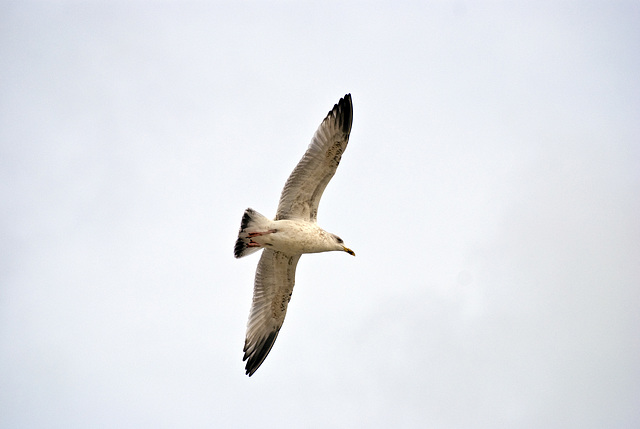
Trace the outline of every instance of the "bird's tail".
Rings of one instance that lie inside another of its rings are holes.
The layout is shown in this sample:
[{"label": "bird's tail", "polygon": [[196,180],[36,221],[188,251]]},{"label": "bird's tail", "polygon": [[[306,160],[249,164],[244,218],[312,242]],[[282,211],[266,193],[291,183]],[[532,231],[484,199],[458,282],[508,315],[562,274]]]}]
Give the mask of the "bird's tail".
[{"label": "bird's tail", "polygon": [[261,247],[250,246],[251,238],[251,234],[256,232],[268,230],[271,221],[267,218],[251,208],[245,210],[242,218],[239,232],[234,249],[234,254],[237,259],[255,252],[261,249]]}]

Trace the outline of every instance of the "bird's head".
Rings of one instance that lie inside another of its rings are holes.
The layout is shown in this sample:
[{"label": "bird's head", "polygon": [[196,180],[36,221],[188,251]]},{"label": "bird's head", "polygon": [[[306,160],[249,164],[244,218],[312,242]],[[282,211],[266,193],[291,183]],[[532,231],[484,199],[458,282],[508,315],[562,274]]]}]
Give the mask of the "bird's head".
[{"label": "bird's head", "polygon": [[336,244],[335,250],[344,251],[350,254],[350,255],[355,256],[355,252],[345,246],[343,240],[339,237],[335,235],[332,235],[335,241],[335,246]]}]

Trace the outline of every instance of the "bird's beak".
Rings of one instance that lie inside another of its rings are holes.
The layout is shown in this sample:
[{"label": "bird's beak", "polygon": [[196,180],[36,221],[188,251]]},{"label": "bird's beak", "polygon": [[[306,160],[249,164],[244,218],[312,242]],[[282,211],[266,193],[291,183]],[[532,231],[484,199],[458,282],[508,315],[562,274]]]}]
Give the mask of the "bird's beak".
[{"label": "bird's beak", "polygon": [[355,252],[352,250],[348,248],[343,246],[343,250],[353,256],[355,256]]}]

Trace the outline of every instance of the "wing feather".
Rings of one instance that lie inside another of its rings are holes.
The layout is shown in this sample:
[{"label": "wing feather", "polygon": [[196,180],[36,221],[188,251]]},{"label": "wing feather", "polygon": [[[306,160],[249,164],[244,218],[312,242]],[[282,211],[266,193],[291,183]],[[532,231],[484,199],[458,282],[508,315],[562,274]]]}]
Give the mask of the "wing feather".
[{"label": "wing feather", "polygon": [[333,108],[328,114],[318,128],[306,152],[289,177],[282,192],[277,210],[276,219],[303,219],[315,222],[320,199],[328,183],[335,173],[348,142],[352,124],[352,104],[351,95],[347,93]]},{"label": "wing feather", "polygon": [[258,369],[272,348],[281,327],[284,321],[288,305],[295,282],[295,271],[300,255],[290,256],[278,251],[265,249],[259,261],[256,273],[252,307],[250,313],[245,342],[243,360],[246,360],[246,373],[250,376]]}]

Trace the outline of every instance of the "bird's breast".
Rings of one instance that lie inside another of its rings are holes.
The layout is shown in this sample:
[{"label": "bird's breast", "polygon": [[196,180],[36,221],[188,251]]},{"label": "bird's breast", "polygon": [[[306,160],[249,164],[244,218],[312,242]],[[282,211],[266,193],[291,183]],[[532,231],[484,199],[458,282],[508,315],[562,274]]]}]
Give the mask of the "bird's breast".
[{"label": "bird's breast", "polygon": [[331,250],[329,242],[329,234],[314,223],[294,220],[281,220],[273,222],[273,228],[275,231],[271,236],[270,248],[289,254],[316,253]]}]

